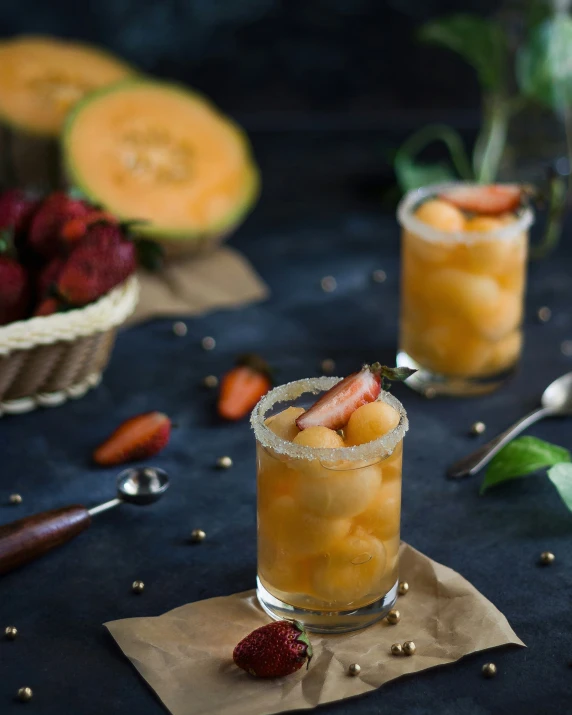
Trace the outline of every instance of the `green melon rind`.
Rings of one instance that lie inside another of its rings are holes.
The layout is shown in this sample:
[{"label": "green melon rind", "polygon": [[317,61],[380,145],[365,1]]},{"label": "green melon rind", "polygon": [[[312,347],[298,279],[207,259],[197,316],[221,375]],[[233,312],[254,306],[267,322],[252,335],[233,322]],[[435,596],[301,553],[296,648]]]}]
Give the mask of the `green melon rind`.
[{"label": "green melon rind", "polygon": [[[77,40],[77,41],[72,40],[68,41],[64,39],[47,35],[24,34],[18,35],[0,43],[0,48],[5,46],[11,43],[23,40],[60,40],[65,44],[72,44],[85,47],[88,51],[111,60],[119,66],[123,67],[133,78],[142,77],[141,71],[129,63],[119,58],[114,54],[90,43]],[[14,120],[3,112],[0,104],[0,124],[9,129],[29,135],[34,138],[40,138],[57,140],[60,135],[47,132],[42,132],[35,128],[24,125]],[[127,78],[120,82],[132,81],[132,78]]]},{"label": "green melon rind", "polygon": [[[67,115],[61,137],[64,172],[70,185],[85,195],[91,203],[104,205],[99,198],[90,191],[88,180],[74,163],[70,138],[73,125],[77,118],[86,107],[109,94],[138,86],[149,87],[158,87],[166,91],[170,91],[200,100],[214,113],[222,117],[234,130],[245,149],[245,155],[250,171],[245,183],[244,196],[235,209],[218,222],[212,224],[206,229],[197,230],[189,229],[172,229],[156,225],[150,226],[133,227],[132,232],[140,236],[157,240],[165,239],[174,242],[215,240],[228,234],[241,223],[258,199],[261,184],[259,171],[253,157],[249,140],[243,129],[234,121],[222,112],[201,93],[180,84],[141,79],[127,79],[94,91],[82,99]],[[129,221],[138,218],[122,214],[113,208],[113,212],[120,220]]]}]

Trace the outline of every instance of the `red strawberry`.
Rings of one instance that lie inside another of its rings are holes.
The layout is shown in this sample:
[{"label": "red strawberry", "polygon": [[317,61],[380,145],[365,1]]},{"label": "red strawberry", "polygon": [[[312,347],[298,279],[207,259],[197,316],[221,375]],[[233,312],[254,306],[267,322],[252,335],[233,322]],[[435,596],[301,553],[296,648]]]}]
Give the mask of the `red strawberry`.
[{"label": "red strawberry", "polygon": [[282,620],[265,625],[255,630],[238,643],[233,652],[233,659],[236,665],[254,676],[268,678],[285,676],[297,672],[306,662],[308,668],[313,655],[313,649],[303,625],[299,622]]},{"label": "red strawberry", "polygon": [[245,417],[253,408],[262,396],[266,394],[272,385],[268,365],[259,357],[255,355],[246,355],[238,359],[236,366],[226,373],[222,378],[220,392],[217,406],[218,414],[225,419],[235,421]]},{"label": "red strawberry", "polygon": [[0,256],[0,326],[23,319],[27,316],[30,302],[30,283],[28,275],[24,267],[17,262],[13,257],[15,253],[11,236],[2,236],[0,243],[0,250],[6,254]]},{"label": "red strawberry", "polygon": [[63,192],[54,192],[46,197],[37,210],[32,219],[28,234],[28,245],[40,255],[50,259],[61,251],[62,246],[60,231],[63,224],[70,219],[84,216],[92,210],[87,204],[80,200],[71,198]]},{"label": "red strawberry", "polygon": [[52,259],[49,263],[42,268],[37,278],[36,287],[38,296],[41,298],[48,296],[56,287],[58,278],[65,263],[65,259],[58,257]]},{"label": "red strawberry", "polygon": [[137,264],[135,244],[126,239],[118,225],[98,223],[90,228],[86,237],[80,241],[67,260],[58,279],[57,286],[59,294],[70,304],[81,306],[94,301],[122,282],[135,271]]},{"label": "red strawberry", "polygon": [[495,185],[471,186],[460,186],[441,193],[440,198],[454,205],[461,210],[473,213],[489,215],[499,215],[506,212],[512,212],[520,205],[523,194],[523,187],[517,185],[503,184],[493,184]]},{"label": "red strawberry", "polygon": [[4,229],[13,228],[15,233],[19,234],[26,230],[27,226],[38,203],[37,201],[31,199],[23,190],[17,189],[11,189],[0,194],[0,229]]},{"label": "red strawberry", "polygon": [[34,312],[34,316],[48,316],[58,312],[61,309],[62,305],[61,301],[56,297],[46,297],[39,303]]},{"label": "red strawberry", "polygon": [[148,458],[160,452],[169,442],[171,430],[171,422],[168,416],[159,412],[149,412],[131,418],[122,423],[111,435],[107,440],[94,451],[93,458],[96,463],[103,466],[115,465]]},{"label": "red strawberry", "polygon": [[60,230],[60,237],[69,243],[73,243],[84,237],[88,230],[88,228],[98,222],[117,223],[116,219],[110,214],[104,211],[94,209],[84,216],[71,218],[64,222]]},{"label": "red strawberry", "polygon": [[403,381],[417,370],[406,368],[389,368],[378,363],[371,365],[364,365],[361,370],[348,376],[336,384],[319,398],[313,405],[295,421],[300,431],[313,426],[324,426],[334,430],[340,429],[346,425],[351,415],[356,409],[365,404],[376,400],[386,381]]}]

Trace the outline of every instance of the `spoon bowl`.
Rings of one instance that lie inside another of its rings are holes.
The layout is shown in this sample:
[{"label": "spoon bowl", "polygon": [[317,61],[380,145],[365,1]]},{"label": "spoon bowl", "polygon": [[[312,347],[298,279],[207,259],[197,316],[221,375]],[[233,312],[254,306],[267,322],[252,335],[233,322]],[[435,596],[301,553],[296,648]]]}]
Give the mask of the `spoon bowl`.
[{"label": "spoon bowl", "polygon": [[561,376],[552,382],[545,390],[542,396],[541,401],[542,407],[549,410],[555,415],[568,415],[572,414],[572,372]]},{"label": "spoon bowl", "polygon": [[130,468],[123,471],[118,475],[117,482],[117,488],[118,498],[125,502],[140,505],[147,505],[155,502],[163,495],[170,485],[169,479],[167,473],[161,469],[149,467],[142,468]]}]

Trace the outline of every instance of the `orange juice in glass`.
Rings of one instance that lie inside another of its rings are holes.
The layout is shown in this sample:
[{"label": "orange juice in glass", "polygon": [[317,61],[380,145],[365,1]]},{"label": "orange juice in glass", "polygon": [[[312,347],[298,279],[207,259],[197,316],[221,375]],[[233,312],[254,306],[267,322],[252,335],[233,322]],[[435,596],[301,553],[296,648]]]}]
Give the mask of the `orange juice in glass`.
[{"label": "orange juice in glass", "polygon": [[356,410],[345,427],[337,431],[323,427],[313,427],[300,431],[295,420],[320,396],[339,382],[340,378],[322,377],[293,382],[274,389],[259,402],[251,417],[257,445],[258,549],[257,595],[262,606],[272,618],[295,618],[312,631],[328,633],[356,630],[383,618],[395,603],[397,594],[403,436],[408,428],[406,413],[397,399],[382,389],[376,400]]},{"label": "orange juice in glass", "polygon": [[[427,394],[472,395],[487,393],[497,388],[514,371],[520,356],[523,338],[522,326],[529,228],[533,221],[532,210],[520,202],[520,187],[500,185],[485,187],[467,184],[449,184],[427,187],[409,192],[398,206],[398,219],[402,229],[402,261],[400,325],[398,365],[418,368],[418,372],[407,381],[411,387]],[[516,202],[510,198],[510,191],[516,192]]]}]

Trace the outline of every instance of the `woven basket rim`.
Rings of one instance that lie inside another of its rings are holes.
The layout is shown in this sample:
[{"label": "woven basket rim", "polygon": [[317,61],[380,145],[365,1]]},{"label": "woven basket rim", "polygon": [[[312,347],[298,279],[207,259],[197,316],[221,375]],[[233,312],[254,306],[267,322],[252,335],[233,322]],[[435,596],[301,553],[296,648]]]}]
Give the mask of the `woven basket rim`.
[{"label": "woven basket rim", "polygon": [[35,317],[0,327],[0,356],[5,356],[16,350],[28,350],[40,345],[47,345],[63,341],[68,342],[100,332],[104,332],[121,324],[132,314],[137,304],[139,293],[139,282],[134,274],[97,301],[85,307],[62,313],[46,316]]}]

